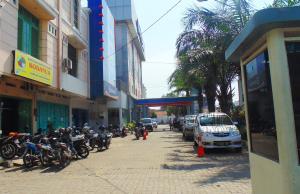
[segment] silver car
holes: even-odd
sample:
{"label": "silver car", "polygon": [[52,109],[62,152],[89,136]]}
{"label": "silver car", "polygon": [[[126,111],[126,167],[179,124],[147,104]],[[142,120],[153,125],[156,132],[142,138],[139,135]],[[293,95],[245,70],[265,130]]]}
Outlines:
{"label": "silver car", "polygon": [[194,130],[197,126],[196,120],[197,116],[198,115],[187,115],[184,117],[183,132],[182,130],[183,134],[183,138],[186,140],[189,139],[192,139],[194,134]]}
{"label": "silver car", "polygon": [[199,114],[196,120],[197,126],[194,133],[194,141],[196,145],[202,144],[205,149],[216,148],[230,148],[234,149],[239,152],[242,150],[241,134],[240,133],[236,126],[232,121],[228,115],[224,113],[207,113],[203,114]]}

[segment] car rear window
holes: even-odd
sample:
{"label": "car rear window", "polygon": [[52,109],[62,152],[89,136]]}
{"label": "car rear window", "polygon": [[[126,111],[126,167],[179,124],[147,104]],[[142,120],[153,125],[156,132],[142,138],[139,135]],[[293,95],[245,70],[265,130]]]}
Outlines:
{"label": "car rear window", "polygon": [[203,126],[211,126],[228,125],[233,125],[233,124],[231,120],[228,116],[224,115],[216,115],[211,116],[204,116],[200,117],[200,125]]}

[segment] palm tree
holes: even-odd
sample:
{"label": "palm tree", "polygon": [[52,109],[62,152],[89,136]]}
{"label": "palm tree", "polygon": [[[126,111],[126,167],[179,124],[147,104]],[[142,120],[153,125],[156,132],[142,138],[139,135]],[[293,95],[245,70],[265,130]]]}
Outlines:
{"label": "palm tree", "polygon": [[271,6],[272,7],[279,7],[277,8],[282,7],[294,6],[300,3],[300,0],[274,0],[274,1]]}
{"label": "palm tree", "polygon": [[[223,67],[229,67],[228,65],[220,68],[222,65],[227,63],[224,57],[224,53],[227,45],[229,45],[233,38],[232,34],[236,33],[235,23],[228,15],[224,15],[224,11],[215,12],[205,9],[196,7],[188,10],[184,19],[184,23],[187,29],[180,36],[177,41],[177,58],[184,54],[190,58],[190,62],[189,69],[196,75],[202,75],[204,79],[202,79],[208,103],[208,108],[210,112],[215,111],[215,102],[217,95],[218,88],[219,88],[218,99],[228,98],[228,96],[232,96],[232,90],[229,89],[231,82],[222,82],[226,79],[230,78],[232,82],[233,77],[230,71],[233,68],[227,68],[226,72]],[[223,108],[228,101],[229,100],[222,100],[221,107],[224,111],[228,112],[228,109]],[[230,76],[224,75],[225,73],[230,74]]]}

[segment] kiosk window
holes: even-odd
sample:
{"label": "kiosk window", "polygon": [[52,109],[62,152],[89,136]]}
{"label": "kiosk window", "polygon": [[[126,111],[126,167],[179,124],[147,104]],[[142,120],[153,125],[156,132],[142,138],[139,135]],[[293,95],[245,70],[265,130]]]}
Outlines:
{"label": "kiosk window", "polygon": [[279,161],[276,129],[274,112],[274,108],[271,81],[269,64],[268,51],[265,51],[250,62],[245,66],[246,90],[248,110],[249,127],[250,133],[251,151],[254,153],[267,158],[275,161]]}
{"label": "kiosk window", "polygon": [[295,125],[297,141],[297,147],[299,160],[300,162],[300,42],[289,42],[287,43],[286,43],[288,63],[289,67],[290,77],[291,88],[293,104]]}

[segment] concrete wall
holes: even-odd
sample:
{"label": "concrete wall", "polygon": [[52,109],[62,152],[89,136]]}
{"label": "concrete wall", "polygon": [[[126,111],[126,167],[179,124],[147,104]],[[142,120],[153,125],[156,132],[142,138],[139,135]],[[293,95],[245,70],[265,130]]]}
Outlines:
{"label": "concrete wall", "polygon": [[[266,49],[268,49],[269,54],[270,68],[273,96],[276,125],[278,149],[279,155],[279,162],[275,162],[266,158],[250,152],[251,179],[252,181],[253,193],[258,194],[264,194],[268,193],[277,194],[295,194],[299,193],[300,187],[300,169],[298,161],[298,157],[296,141],[295,124],[293,114],[293,105],[292,100],[288,65],[287,62],[287,55],[285,47],[285,40],[284,33],[285,29],[274,29],[265,35],[262,42],[267,42],[261,46],[256,45],[252,48],[259,48],[250,55],[250,57],[243,56],[245,60],[242,63],[242,67],[250,60]],[[248,138],[250,140],[248,117],[248,110],[247,103],[245,103]],[[243,76],[243,83],[244,93],[246,94],[245,76]],[[242,68],[242,76],[244,73],[244,68]],[[245,94],[245,102],[247,102],[247,97]],[[299,37],[295,39],[300,40]]]}
{"label": "concrete wall", "polygon": [[3,8],[0,9],[0,59],[1,57],[0,64],[0,74],[10,74],[12,70],[13,66],[13,61],[12,50],[15,50],[17,47],[17,42],[18,16],[18,4],[14,4],[12,0],[3,7]]}

